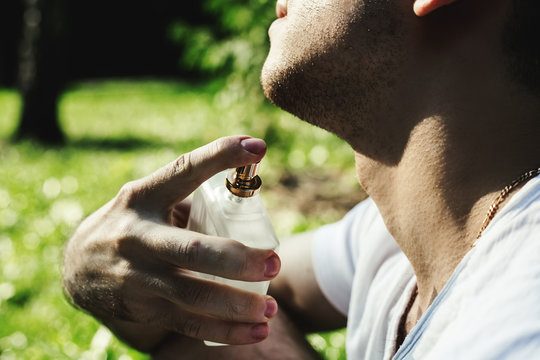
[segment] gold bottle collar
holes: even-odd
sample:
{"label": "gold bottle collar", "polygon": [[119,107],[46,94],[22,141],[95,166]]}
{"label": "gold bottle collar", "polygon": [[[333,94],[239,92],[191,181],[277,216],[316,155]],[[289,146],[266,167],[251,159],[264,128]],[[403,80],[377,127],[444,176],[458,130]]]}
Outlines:
{"label": "gold bottle collar", "polygon": [[254,164],[248,165],[231,170],[227,176],[226,183],[227,189],[233,194],[240,197],[252,197],[258,193],[263,182],[257,174],[259,165],[259,163]]}

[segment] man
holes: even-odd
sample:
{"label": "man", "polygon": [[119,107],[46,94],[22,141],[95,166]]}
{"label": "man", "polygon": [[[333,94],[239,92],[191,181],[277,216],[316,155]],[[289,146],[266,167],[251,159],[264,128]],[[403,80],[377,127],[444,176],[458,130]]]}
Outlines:
{"label": "man", "polygon": [[[266,149],[262,141],[242,136],[222,139],[189,153],[148,177],[126,185],[114,199],[84,222],[66,247],[65,286],[77,304],[90,311],[127,342],[160,358],[308,359],[316,356],[302,339],[302,332],[347,326],[347,350],[349,359],[527,359],[540,357],[540,177],[540,79],[536,2],[515,0],[362,0],[279,0],[277,10],[279,18],[269,30],[272,46],[261,76],[265,94],[280,107],[343,138],[354,148],[358,179],[370,197],[338,223],[282,242],[281,261],[273,252],[246,248],[228,239],[213,238],[183,230],[189,205],[184,200],[200,183],[219,170],[261,160]],[[269,296],[246,293],[191,277],[189,269],[249,281],[273,279]],[[196,339],[251,345],[209,348]]]}

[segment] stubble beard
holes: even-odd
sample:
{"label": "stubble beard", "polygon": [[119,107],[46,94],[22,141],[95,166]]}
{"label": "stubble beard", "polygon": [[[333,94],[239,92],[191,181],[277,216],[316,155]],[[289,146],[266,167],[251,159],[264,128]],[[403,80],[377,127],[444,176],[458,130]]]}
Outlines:
{"label": "stubble beard", "polygon": [[[286,111],[311,124],[331,132],[346,140],[363,132],[361,122],[353,121],[352,117],[358,117],[360,109],[365,109],[368,105],[364,103],[365,97],[359,93],[359,89],[354,89],[350,81],[336,74],[332,76],[319,68],[316,62],[309,63],[297,63],[292,66],[276,69],[264,67],[261,78],[264,94],[272,103]],[[351,99],[353,93],[358,95]]]}
{"label": "stubble beard", "polygon": [[[376,122],[391,105],[387,103],[389,90],[399,81],[394,70],[398,65],[400,50],[394,45],[398,40],[398,22],[394,14],[390,15],[378,8],[378,13],[371,17],[377,24],[349,24],[353,28],[324,49],[285,49],[282,54],[268,58],[262,70],[261,82],[265,96],[274,104],[299,118],[333,133],[345,140],[357,151],[360,146],[358,141],[371,142],[377,135]],[[364,16],[369,15],[366,9]]]}

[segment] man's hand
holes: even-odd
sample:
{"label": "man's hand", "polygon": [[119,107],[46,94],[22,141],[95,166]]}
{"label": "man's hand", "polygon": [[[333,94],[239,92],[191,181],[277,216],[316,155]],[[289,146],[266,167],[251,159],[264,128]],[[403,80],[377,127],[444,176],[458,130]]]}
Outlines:
{"label": "man's hand", "polygon": [[179,227],[185,226],[189,215],[189,203],[184,199],[204,181],[219,171],[260,161],[265,154],[266,146],[263,141],[245,136],[236,136],[221,139],[181,156],[175,161],[144,178],[126,184],[114,199],[84,221],[68,244],[65,252],[64,283],[67,292],[76,304],[100,319],[132,345],[143,350],[150,350],[172,332],[195,338],[231,344],[246,344],[260,341],[268,336],[268,320],[277,313],[277,303],[270,296],[255,294],[199,278],[192,271],[202,272],[233,279],[248,281],[263,281],[273,279],[280,270],[280,260],[273,251],[249,248],[231,239],[218,238],[188,231]]}

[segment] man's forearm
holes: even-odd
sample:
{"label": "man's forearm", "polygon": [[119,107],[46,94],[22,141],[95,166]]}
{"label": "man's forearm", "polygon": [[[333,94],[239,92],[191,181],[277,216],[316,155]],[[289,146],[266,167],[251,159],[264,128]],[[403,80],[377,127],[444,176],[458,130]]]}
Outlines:
{"label": "man's forearm", "polygon": [[178,359],[180,354],[182,359],[187,360],[226,360],[230,359],[239,360],[273,360],[277,359],[282,360],[317,360],[321,358],[305,339],[304,334],[299,331],[296,325],[292,323],[284,311],[280,311],[276,317],[270,321],[270,336],[265,340],[257,344],[229,346],[208,347],[204,345],[202,341],[187,338],[180,335],[168,338],[157,350],[153,355],[153,359],[159,360]]}

